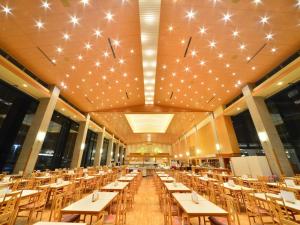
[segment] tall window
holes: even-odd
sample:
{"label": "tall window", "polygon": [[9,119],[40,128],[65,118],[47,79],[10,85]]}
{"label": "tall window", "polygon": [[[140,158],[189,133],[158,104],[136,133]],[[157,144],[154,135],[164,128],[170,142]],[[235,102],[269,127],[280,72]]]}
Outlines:
{"label": "tall window", "polygon": [[85,147],[83,153],[81,164],[81,166],[86,167],[91,166],[93,165],[96,148],[97,138],[97,133],[94,132],[90,130],[88,130],[86,138]]}
{"label": "tall window", "polygon": [[68,168],[70,165],[73,153],[75,142],[77,136],[78,128],[78,124],[66,117],[59,113],[55,111],[52,117],[40,152],[38,158],[35,169],[39,170],[61,168]]}
{"label": "tall window", "polygon": [[28,131],[31,125],[32,118],[37,108],[38,104],[36,100],[15,88],[4,82],[0,80],[0,144],[1,148],[0,155],[0,171],[12,172],[21,150],[24,141]]}
{"label": "tall window", "polygon": [[103,142],[103,146],[101,156],[101,163],[99,164],[103,165],[106,165],[107,157],[108,150],[109,144],[109,140],[105,138],[104,138]]}
{"label": "tall window", "polygon": [[249,111],[247,110],[235,116],[232,116],[232,120],[234,129],[236,134],[240,149],[242,155],[248,156],[249,155],[264,155],[264,153],[253,122]]}
{"label": "tall window", "polygon": [[300,93],[300,82],[291,85],[287,88],[273,96],[269,98],[265,101],[272,116],[272,118],[285,149],[287,156],[290,161],[293,168],[296,173],[300,173],[300,161],[299,163],[300,155]]}

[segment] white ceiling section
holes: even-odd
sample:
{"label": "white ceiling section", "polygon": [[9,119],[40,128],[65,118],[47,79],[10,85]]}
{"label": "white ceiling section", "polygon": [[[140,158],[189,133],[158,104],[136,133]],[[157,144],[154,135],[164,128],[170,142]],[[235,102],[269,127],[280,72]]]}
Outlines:
{"label": "white ceiling section", "polygon": [[[174,116],[174,114],[125,114],[126,117],[130,125],[133,132],[134,133],[161,133],[165,133],[168,128],[168,127]],[[151,139],[151,135],[149,134],[149,138]]]}
{"label": "white ceiling section", "polygon": [[161,0],[139,0],[139,5],[141,36],[142,48],[143,66],[144,82],[145,100],[145,104],[149,105],[154,103],[155,83],[156,70],[157,58],[158,38],[159,32],[160,12],[161,8]]}

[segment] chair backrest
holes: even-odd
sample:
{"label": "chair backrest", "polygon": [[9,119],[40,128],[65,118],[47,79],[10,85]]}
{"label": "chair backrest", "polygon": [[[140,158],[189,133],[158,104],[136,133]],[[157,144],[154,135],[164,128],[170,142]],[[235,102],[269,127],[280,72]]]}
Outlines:
{"label": "chair backrest", "polygon": [[297,223],[297,222],[286,219],[282,219],[281,221],[282,225],[299,225],[299,223]]}
{"label": "chair backrest", "polygon": [[225,195],[227,210],[229,214],[229,215],[230,224],[240,225],[240,222],[238,214],[238,207],[237,203],[238,204],[233,197],[229,196],[230,195]]}
{"label": "chair backrest", "polygon": [[62,208],[63,204],[64,197],[64,193],[58,193],[54,196],[51,207],[50,221],[57,221],[55,222],[59,221],[61,212],[60,212]]}
{"label": "chair backrest", "polygon": [[17,215],[19,202],[20,200],[21,195],[21,191],[17,191],[10,193],[6,194],[1,204],[1,208],[2,210],[0,216],[0,224],[5,224],[10,225],[14,224],[15,219]]}
{"label": "chair backrest", "polygon": [[269,208],[272,215],[272,219],[277,223],[281,224],[281,222],[280,221],[286,217],[284,216],[288,216],[288,213],[284,203],[284,200],[282,199],[276,198],[269,196],[267,196],[268,201],[269,205]]}

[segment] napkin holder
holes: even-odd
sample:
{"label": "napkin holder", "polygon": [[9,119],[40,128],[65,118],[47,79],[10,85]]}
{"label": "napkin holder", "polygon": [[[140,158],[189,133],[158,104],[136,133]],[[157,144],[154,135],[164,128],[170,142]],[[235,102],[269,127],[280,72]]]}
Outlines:
{"label": "napkin holder", "polygon": [[173,185],[175,187],[177,187],[177,184],[174,180]]}
{"label": "napkin holder", "polygon": [[98,191],[94,191],[92,195],[92,202],[96,202],[99,198],[99,194]]}
{"label": "napkin holder", "polygon": [[230,187],[234,187],[235,185],[234,181],[232,180],[228,180],[228,184]]}
{"label": "napkin holder", "polygon": [[56,182],[58,185],[63,183],[63,179],[62,178],[58,178]]}
{"label": "napkin holder", "polygon": [[87,178],[88,176],[88,174],[86,172],[84,175],[84,178]]}
{"label": "napkin holder", "polygon": [[114,182],[114,185],[115,187],[118,186],[118,182]]}

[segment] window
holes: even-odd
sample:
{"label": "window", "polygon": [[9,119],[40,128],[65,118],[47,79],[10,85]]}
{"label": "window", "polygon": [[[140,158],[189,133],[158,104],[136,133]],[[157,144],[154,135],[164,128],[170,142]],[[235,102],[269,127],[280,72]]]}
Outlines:
{"label": "window", "polygon": [[94,162],[95,151],[96,151],[97,138],[98,134],[90,130],[88,130],[86,138],[85,147],[83,153],[81,164],[81,166],[85,167],[92,166]]}
{"label": "window", "polygon": [[104,137],[102,150],[101,157],[101,161],[100,165],[106,165],[107,156],[109,144],[109,140],[105,138]]}
{"label": "window", "polygon": [[300,155],[300,100],[300,82],[291,85],[287,88],[269,98],[265,101],[271,114],[272,118],[282,142],[284,146],[285,151],[290,162],[295,172],[298,173],[300,172],[300,161],[299,163]]}
{"label": "window", "polygon": [[240,149],[241,153],[241,155],[247,156],[252,155],[264,155],[264,153],[253,122],[250,114],[249,110],[247,110],[235,116],[232,116],[232,120],[234,129],[236,134]]}
{"label": "window", "polygon": [[36,100],[15,88],[4,82],[0,80],[0,144],[1,148],[0,155],[0,171],[5,171],[11,173],[17,160],[21,150],[24,141],[32,122],[32,118],[37,108],[38,104]]}
{"label": "window", "polygon": [[41,150],[39,154],[35,169],[40,170],[60,168],[68,168],[70,165],[72,157],[78,130],[78,124],[66,117],[59,113],[55,111],[52,116]]}

